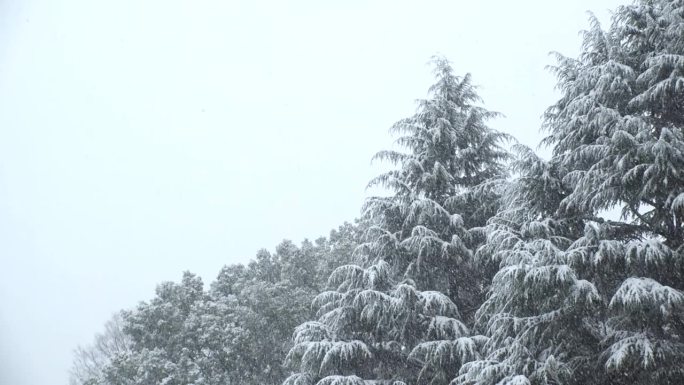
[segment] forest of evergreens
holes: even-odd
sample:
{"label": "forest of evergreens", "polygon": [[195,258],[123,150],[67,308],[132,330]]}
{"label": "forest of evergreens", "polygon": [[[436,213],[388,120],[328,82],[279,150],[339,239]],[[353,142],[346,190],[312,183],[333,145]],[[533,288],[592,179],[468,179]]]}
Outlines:
{"label": "forest of evergreens", "polygon": [[[583,37],[581,53],[575,59],[558,54],[552,68],[561,97],[550,105],[542,119],[543,145],[553,150],[550,159],[543,159],[513,138],[490,127],[488,122],[499,115],[484,108],[470,75],[455,74],[445,57],[433,57],[434,83],[414,114],[390,127],[400,151],[379,151],[375,158],[395,166],[369,182],[389,193],[367,199],[359,219],[330,232],[329,237],[297,244],[284,240],[272,253],[262,249],[250,264],[225,266],[206,288],[199,276],[185,272],[181,281],[160,283],[153,298],[114,316],[92,345],[76,349],[71,381],[75,385],[238,385],[313,385],[424,384],[437,385],[684,384],[684,2],[680,0],[640,0],[614,10],[612,23],[605,29],[592,17]],[[605,214],[619,211],[619,219]]]}

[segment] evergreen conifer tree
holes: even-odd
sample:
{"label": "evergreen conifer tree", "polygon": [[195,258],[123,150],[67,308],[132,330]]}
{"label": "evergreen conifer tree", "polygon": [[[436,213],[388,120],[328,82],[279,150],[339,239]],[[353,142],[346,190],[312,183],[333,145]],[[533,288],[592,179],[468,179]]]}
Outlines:
{"label": "evergreen conifer tree", "polygon": [[443,384],[448,382],[462,364],[478,358],[480,350],[486,339],[480,336],[472,337],[466,324],[461,321],[460,307],[471,313],[479,306],[484,286],[473,268],[472,257],[474,249],[485,240],[481,228],[497,209],[499,180],[505,175],[502,163],[509,155],[500,147],[505,136],[488,127],[485,121],[498,115],[474,104],[479,101],[469,76],[457,77],[445,58],[434,58],[436,82],[430,89],[430,98],[419,101],[418,113],[396,123],[390,131],[401,135],[396,142],[408,152],[380,151],[375,158],[392,162],[399,167],[372,180],[369,185],[380,185],[392,191],[390,196],[370,198],[364,209],[364,217],[369,223],[365,242],[355,251],[359,264],[339,267],[329,276],[329,290],[320,294],[313,303],[319,320],[301,325],[294,333],[295,346],[288,355],[288,362],[297,371],[285,382],[289,384],[355,384],[364,381],[388,383],[394,382]]}
{"label": "evergreen conifer tree", "polygon": [[[493,281],[491,294],[478,313],[478,320],[490,339],[486,347],[487,358],[464,365],[455,382],[461,384],[631,384],[684,383],[684,293],[683,246],[684,155],[684,5],[681,1],[643,0],[618,8],[606,32],[592,16],[578,60],[558,55],[558,65],[554,68],[563,97],[545,114],[545,126],[550,134],[543,142],[554,147],[551,161],[543,162],[528,154],[520,161],[526,164],[513,187],[514,211],[502,211],[490,225],[488,244],[477,252],[490,265],[497,262],[500,268]],[[619,222],[603,218],[604,211],[618,207],[623,212]],[[551,191],[543,205],[525,201]]]}

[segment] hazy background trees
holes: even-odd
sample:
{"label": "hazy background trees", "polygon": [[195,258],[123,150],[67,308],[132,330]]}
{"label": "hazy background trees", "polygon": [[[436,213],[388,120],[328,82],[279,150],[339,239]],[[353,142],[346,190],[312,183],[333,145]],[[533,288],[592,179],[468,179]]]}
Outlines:
{"label": "hazy background trees", "polygon": [[319,238],[315,242],[303,241],[300,247],[289,241],[284,241],[276,247],[275,254],[262,249],[250,264],[225,266],[207,289],[199,277],[186,271],[179,283],[167,282],[158,285],[155,297],[115,316],[107,325],[104,334],[96,336],[94,345],[76,349],[71,379],[72,384],[224,384],[229,383],[252,384],[279,384],[287,374],[281,362],[292,345],[291,336],[295,327],[311,316],[310,304],[314,296],[321,291],[333,266],[347,263],[358,241],[361,224],[345,224],[332,231],[329,238]]}
{"label": "hazy background trees", "polygon": [[130,352],[132,342],[130,336],[125,333],[123,329],[123,319],[121,313],[115,313],[110,320],[105,323],[103,332],[96,335],[92,345],[77,347],[74,352],[74,359],[70,376],[70,382],[72,385],[83,384],[89,384],[99,377],[105,367],[110,364],[116,356]]}

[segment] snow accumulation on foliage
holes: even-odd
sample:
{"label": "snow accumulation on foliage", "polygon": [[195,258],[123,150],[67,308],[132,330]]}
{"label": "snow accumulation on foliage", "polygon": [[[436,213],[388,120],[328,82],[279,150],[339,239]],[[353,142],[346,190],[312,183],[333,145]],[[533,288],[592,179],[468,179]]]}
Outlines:
{"label": "snow accumulation on foliage", "polygon": [[[272,254],[262,250],[251,264],[225,267],[207,291],[199,278],[187,272],[180,283],[163,283],[152,300],[126,312],[92,347],[78,350],[73,373],[73,384],[126,384],[445,385],[531,385],[684,384],[684,96],[684,3],[680,0],[639,0],[616,9],[607,30],[592,16],[577,59],[557,54],[553,69],[561,96],[543,115],[544,144],[553,148],[552,158],[546,161],[508,136],[489,127],[487,121],[499,115],[484,108],[469,75],[457,76],[446,58],[433,58],[435,82],[413,116],[397,121],[391,128],[400,150],[380,151],[374,158],[396,166],[369,183],[387,188],[389,195],[367,199],[361,218],[321,239],[298,246],[286,241]],[[619,220],[603,218],[602,213],[610,209],[622,212]]]}

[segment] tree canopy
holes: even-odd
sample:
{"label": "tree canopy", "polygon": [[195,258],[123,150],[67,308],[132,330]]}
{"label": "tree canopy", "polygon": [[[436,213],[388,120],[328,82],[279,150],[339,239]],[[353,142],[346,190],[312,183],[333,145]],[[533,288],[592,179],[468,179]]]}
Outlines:
{"label": "tree canopy", "polygon": [[684,384],[684,83],[684,3],[680,0],[639,0],[615,10],[610,26],[604,29],[592,15],[577,58],[555,54],[556,64],[549,68],[557,77],[560,96],[544,113],[542,126],[553,155],[547,160],[489,125],[499,114],[485,109],[469,74],[457,75],[446,57],[433,57],[434,82],[414,114],[395,123],[389,130],[396,138],[396,149],[377,152],[375,159],[395,166],[368,183],[385,189],[386,194],[368,198],[359,219],[313,242],[283,242],[272,252],[261,250],[250,264],[225,266],[208,288],[193,274],[185,273],[180,282],[160,283],[153,298],[116,315],[93,344],[76,350],[72,378],[73,385],[172,384],[391,385],[395,384],[466,385]]}

